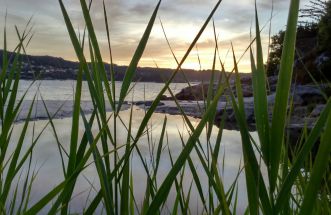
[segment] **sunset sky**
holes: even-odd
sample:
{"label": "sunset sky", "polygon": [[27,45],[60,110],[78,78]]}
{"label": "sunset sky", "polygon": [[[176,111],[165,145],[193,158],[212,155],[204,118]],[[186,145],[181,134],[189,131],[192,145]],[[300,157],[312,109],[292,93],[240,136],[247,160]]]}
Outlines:
{"label": "sunset sky", "polygon": [[[7,20],[8,42],[11,50],[18,41],[14,29],[15,24],[22,29],[29,18],[33,15],[34,37],[26,52],[32,55],[48,55],[60,57],[70,60],[76,60],[75,54],[69,38],[57,0],[0,0],[1,7],[0,12],[0,28],[4,28],[6,8],[8,15]],[[157,3],[157,0],[106,0],[110,25],[110,31],[114,62],[121,65],[127,65],[130,60]],[[168,37],[178,59],[182,57],[212,9],[216,3],[216,0],[163,0],[158,15],[162,20]],[[227,55],[231,40],[234,45],[236,56],[239,57],[249,44],[249,33],[251,25],[254,24],[254,0],[223,0],[214,17],[217,30],[219,34],[219,45],[221,49],[221,58],[226,60],[226,67],[229,71],[232,67],[231,55]],[[159,19],[157,19],[143,57],[140,62],[139,66],[155,66],[171,68],[176,67],[176,63],[172,57],[163,35]],[[198,51],[194,49],[183,68],[200,69],[197,54],[200,56],[202,69],[208,69],[212,68],[213,50],[215,46],[212,24],[210,24],[198,42]],[[102,0],[94,0],[91,12],[103,55],[104,61],[109,62],[109,58],[102,6]],[[290,0],[274,0],[274,18],[272,22],[272,34],[276,33],[281,29],[285,28]],[[63,0],[77,30],[85,28],[78,0]],[[261,27],[270,19],[271,6],[271,0],[259,0],[257,3]],[[240,63],[240,72],[249,72],[249,60],[246,56]],[[262,32],[263,45],[267,48],[268,40],[268,28]],[[3,29],[0,34],[1,50],[3,46]],[[300,5],[304,6],[310,0],[303,0]]]}

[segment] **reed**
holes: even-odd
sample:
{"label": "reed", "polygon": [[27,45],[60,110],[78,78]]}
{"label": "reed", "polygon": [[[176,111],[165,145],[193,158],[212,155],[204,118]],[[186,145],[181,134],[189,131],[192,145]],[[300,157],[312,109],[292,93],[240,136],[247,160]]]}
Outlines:
{"label": "reed", "polygon": [[[288,101],[292,79],[299,0],[291,0],[288,20],[272,117],[269,122],[266,84],[266,77],[257,8],[255,12],[255,37],[244,52],[250,54],[254,100],[254,107],[259,144],[255,143],[249,131],[245,115],[245,107],[238,67],[239,62],[232,47],[234,67],[230,74],[226,74],[220,57],[215,25],[213,25],[215,45],[211,80],[204,106],[201,110],[201,119],[197,125],[193,125],[174,95],[169,86],[208,25],[223,0],[217,2],[181,60],[177,59],[163,30],[171,52],[178,65],[176,69],[145,113],[137,131],[133,131],[133,107],[131,106],[129,121],[125,122],[120,115],[124,101],[129,100],[128,94],[132,88],[134,74],[147,44],[161,4],[161,0],[157,4],[128,67],[120,92],[119,99],[115,97],[115,72],[111,66],[109,80],[89,10],[92,3],[87,4],[85,0],[80,1],[81,8],[85,23],[84,33],[82,37],[76,34],[72,21],[62,0],[58,0],[69,35],[80,65],[76,83],[69,146],[69,150],[65,151],[58,138],[52,115],[48,112],[46,104],[41,97],[48,117],[48,122],[40,133],[36,135],[26,151],[21,151],[29,126],[33,126],[31,116],[36,95],[32,102],[18,141],[14,143],[11,140],[13,128],[26,93],[21,98],[17,97],[21,67],[21,55],[25,50],[31,38],[30,21],[21,35],[17,28],[19,42],[12,56],[7,56],[6,39],[6,26],[4,30],[4,54],[0,77],[0,118],[1,122],[0,145],[0,209],[2,214],[36,214],[42,211],[51,214],[70,214],[70,204],[78,178],[87,167],[94,165],[100,185],[82,210],[87,214],[93,214],[101,208],[104,214],[160,214],[167,213],[196,214],[236,214],[238,209],[238,180],[241,175],[245,176],[247,201],[246,214],[310,214],[323,211],[330,211],[328,202],[329,192],[322,192],[320,188],[329,160],[331,137],[331,101],[328,97],[327,105],[315,125],[302,141],[301,150],[290,160],[287,153],[285,123],[288,116],[288,110],[291,105]],[[63,180],[36,202],[30,203],[30,194],[37,172],[31,169],[31,156],[39,138],[48,126],[52,129],[61,159],[63,174]],[[230,187],[225,187],[221,168],[218,164],[221,159],[220,152],[226,113],[222,116],[222,121],[219,129],[212,126],[217,112],[217,105],[225,90],[231,91],[227,97],[228,105],[234,109],[241,137],[244,168],[239,167],[237,176]],[[168,118],[164,118],[160,136],[155,140],[150,121],[163,95],[167,91],[171,94],[183,118],[189,136],[186,140],[178,130],[178,137],[183,145],[177,158],[167,152],[168,142],[167,126]],[[137,154],[143,167],[146,178],[146,188],[142,204],[137,203],[137,198],[134,194],[135,188],[132,159],[133,153]],[[93,113],[87,116],[80,108],[83,77],[86,77],[93,105]],[[202,207],[200,213],[189,207],[192,188],[197,190]],[[140,151],[139,142],[143,137],[147,137],[152,165],[146,161]],[[317,141],[321,141],[314,163],[310,169],[303,169],[312,148]],[[169,159],[172,167],[163,179],[158,178],[161,159]],[[106,6],[103,2],[103,11],[111,63],[112,61],[111,38],[109,30]],[[120,142],[116,131],[118,122],[126,128],[126,142]],[[202,180],[192,161],[192,153],[196,154],[206,180]],[[221,63],[223,70],[215,92],[213,88],[216,76],[215,63]],[[185,177],[188,171],[192,174],[189,189],[184,189]],[[235,77],[236,93],[232,92],[229,82],[231,75]],[[173,189],[177,195],[174,201],[169,201],[169,194]],[[28,171],[24,176],[20,176],[24,164],[28,164]],[[84,49],[88,49],[91,64],[87,63]],[[83,136],[79,137],[80,121],[84,126]],[[217,138],[212,140],[211,135],[213,129],[217,129]],[[11,143],[15,146],[12,154],[8,154],[8,148]],[[105,107],[108,103],[113,110],[110,116]],[[267,176],[263,175],[261,169],[264,165],[267,170]],[[201,142],[201,138],[206,138],[206,147]],[[256,46],[256,56],[252,53],[253,46]],[[21,186],[12,182],[19,179]]]}

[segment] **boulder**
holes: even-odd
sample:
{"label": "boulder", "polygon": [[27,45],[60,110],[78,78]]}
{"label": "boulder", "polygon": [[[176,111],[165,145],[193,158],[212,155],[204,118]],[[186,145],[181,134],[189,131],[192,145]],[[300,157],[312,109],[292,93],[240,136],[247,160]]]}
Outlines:
{"label": "boulder", "polygon": [[243,85],[242,88],[243,97],[252,97],[253,95],[253,90],[251,86],[250,85],[248,86]]}
{"label": "boulder", "polygon": [[321,104],[325,103],[325,100],[321,91],[316,87],[312,85],[297,85],[294,90],[292,86],[292,90],[296,96],[299,96],[302,100],[302,105],[315,104]]}
{"label": "boulder", "polygon": [[276,89],[278,81],[278,76],[276,75],[272,75],[274,76],[269,76],[268,79],[268,84],[269,92],[267,93],[271,93],[276,91]]}
{"label": "boulder", "polygon": [[207,97],[207,94],[209,85],[207,84],[199,84],[194,86],[183,88],[180,92],[175,95],[176,99],[181,100],[202,100]]}
{"label": "boulder", "polygon": [[278,76],[276,75],[272,75],[274,76],[269,76],[268,78],[268,82],[270,86],[272,85],[276,85],[278,81]]}
{"label": "boulder", "polygon": [[[133,103],[138,106],[143,106],[141,105],[147,106],[151,106],[153,102],[154,101],[140,101]],[[166,104],[163,104],[165,103],[159,102],[158,106],[162,106]]]}
{"label": "boulder", "polygon": [[321,70],[324,63],[325,63],[331,60],[329,54],[330,53],[324,52],[322,53],[316,57],[315,61],[314,62],[319,70]]}
{"label": "boulder", "polygon": [[167,100],[172,100],[172,97],[169,97],[165,95],[162,95],[160,100],[166,101]]}
{"label": "boulder", "polygon": [[241,84],[244,85],[250,85],[251,87],[252,83],[252,79],[251,75],[242,75],[240,79],[241,80]]}
{"label": "boulder", "polygon": [[[224,112],[226,112],[225,128],[227,129],[234,130],[238,130],[239,128],[238,124],[236,121],[235,113],[232,107],[229,107],[225,109],[220,109],[216,115],[215,119],[215,123],[218,127],[221,123],[221,122]],[[254,130],[255,128],[255,122],[254,109],[251,105],[247,105],[249,106],[245,108],[246,121],[250,130]]]}
{"label": "boulder", "polygon": [[312,117],[319,117],[322,111],[325,109],[326,105],[327,104],[317,104],[313,110],[310,115]]}

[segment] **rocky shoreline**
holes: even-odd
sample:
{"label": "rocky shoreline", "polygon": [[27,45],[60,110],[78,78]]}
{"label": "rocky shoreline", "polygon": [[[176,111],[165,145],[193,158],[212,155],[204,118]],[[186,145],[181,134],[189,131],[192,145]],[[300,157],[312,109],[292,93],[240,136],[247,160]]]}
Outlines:
{"label": "rocky shoreline", "polygon": [[[311,84],[306,85],[293,85],[291,89],[292,103],[292,108],[287,108],[292,111],[291,116],[287,128],[289,134],[290,142],[296,142],[301,137],[301,133],[303,128],[311,129],[314,125],[326,105],[326,99],[330,97],[331,93],[330,86],[326,85],[315,86]],[[175,95],[185,113],[189,116],[199,118],[201,118],[204,107],[203,98],[207,97],[208,84],[200,84],[194,86],[185,88]],[[243,89],[246,120],[250,130],[255,131],[256,129],[254,111],[254,100],[252,87],[250,78],[245,77],[241,80]],[[218,101],[217,114],[215,120],[215,125],[219,126],[220,124],[223,113],[226,112],[225,129],[232,130],[239,130],[238,125],[236,121],[234,111],[231,104],[227,102],[226,97],[230,93],[225,90],[225,95],[221,97],[219,103]],[[277,80],[277,76],[272,76],[268,78],[269,84],[268,99],[268,105],[269,119],[271,120],[274,103]],[[171,114],[181,114],[172,98],[165,98],[161,105],[157,107],[156,112]],[[147,102],[142,104],[148,108],[151,102]],[[232,86],[234,90],[234,85],[232,82]]]}
{"label": "rocky shoreline", "polygon": [[[325,86],[321,86],[317,87],[313,85],[294,85],[291,90],[291,94],[293,98],[292,114],[289,122],[287,128],[290,132],[291,143],[295,141],[301,136],[301,128],[311,129],[326,105],[326,98],[330,97],[331,91],[329,87]],[[194,86],[185,88],[175,95],[175,96],[184,112],[190,117],[201,118],[205,105],[203,99],[206,95],[209,84],[199,84]],[[225,129],[232,130],[239,130],[231,103],[227,102],[227,96],[229,92],[225,90],[225,94],[219,100],[217,108],[217,113],[215,119],[215,125],[220,125],[222,115],[226,112]],[[254,99],[252,91],[251,82],[250,78],[244,77],[242,79],[246,120],[250,130],[253,131],[256,129],[254,111]],[[49,100],[44,101],[51,116],[55,114],[54,118],[60,118],[71,117],[73,109],[73,101],[56,101]],[[164,96],[154,112],[175,115],[180,115],[181,113],[173,99],[165,96]],[[269,118],[271,119],[275,96],[277,77],[269,77],[269,90],[267,99],[269,107]],[[31,119],[48,119],[48,115],[41,100],[35,103]],[[24,101],[22,105],[21,111],[16,121],[23,121],[27,116],[31,101]],[[82,110],[87,114],[92,113],[93,109],[93,105],[91,101],[81,101]],[[148,109],[151,105],[153,101],[137,101],[132,104],[143,109]],[[123,105],[122,110],[129,109],[131,104],[127,102]],[[112,110],[109,104],[106,107],[106,111],[111,112]]]}

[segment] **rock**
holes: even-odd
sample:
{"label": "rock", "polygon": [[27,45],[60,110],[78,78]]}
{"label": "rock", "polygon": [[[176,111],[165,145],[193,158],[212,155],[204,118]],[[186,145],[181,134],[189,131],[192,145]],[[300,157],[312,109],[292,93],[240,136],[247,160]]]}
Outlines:
{"label": "rock", "polygon": [[[299,96],[298,95],[294,95],[293,98],[293,105],[295,106],[299,106],[303,103],[303,99]],[[268,104],[272,106],[272,104],[273,106],[275,102],[275,98],[276,94],[274,93],[272,94],[267,96],[267,98]],[[290,103],[290,99],[289,97],[289,101]]]}
{"label": "rock", "polygon": [[278,81],[278,76],[276,75],[272,76],[270,76],[268,77],[269,93],[275,92],[276,90],[277,85]]}
{"label": "rock", "polygon": [[241,84],[244,85],[250,85],[251,87],[252,83],[252,80],[251,75],[243,75],[242,77],[241,75],[240,81],[241,79]]}
{"label": "rock", "polygon": [[243,97],[252,97],[253,95],[253,91],[251,86],[244,86],[244,84],[242,89]]}
{"label": "rock", "polygon": [[[183,89],[178,93],[174,96],[179,100],[204,100],[207,96],[208,92],[209,84],[198,84],[198,85],[187,87]],[[253,96],[252,82],[251,75],[242,75],[241,77],[241,81],[243,92],[243,96],[245,97],[249,97]],[[231,79],[230,82],[231,88],[234,93],[236,93],[235,84],[234,79]],[[225,88],[224,93],[226,95],[230,95],[230,90],[227,88]],[[214,92],[215,92],[217,87],[216,82],[213,87]]]}
{"label": "rock", "polygon": [[290,124],[293,125],[300,125],[301,129],[307,121],[306,116],[310,115],[309,114],[309,108],[306,106],[294,106],[292,112],[291,111]]}
{"label": "rock", "polygon": [[[147,106],[151,106],[153,102],[154,101],[140,101],[133,103],[138,106],[143,106],[141,105]],[[165,103],[159,102],[158,106],[162,106],[166,104],[163,104]]]}
{"label": "rock", "polygon": [[278,76],[276,75],[272,75],[274,76],[269,76],[268,78],[268,82],[270,86],[272,85],[276,85],[278,81]]}
{"label": "rock", "polygon": [[175,95],[176,99],[181,100],[202,100],[207,97],[208,87],[210,85],[206,84],[198,84],[200,85],[190,86],[192,87],[187,87],[183,89],[178,93]]}
{"label": "rock", "polygon": [[169,97],[165,95],[162,95],[161,98],[161,100],[165,101],[166,100],[172,100],[172,97]]}
{"label": "rock", "polygon": [[[325,100],[322,93],[317,87],[310,85],[297,85],[297,86],[291,88],[291,94],[293,97],[293,102],[294,106],[305,106],[309,104],[321,104],[325,103]],[[274,104],[275,97],[275,93],[270,94],[272,95],[268,95],[268,103],[270,104]]]}
{"label": "rock", "polygon": [[313,110],[310,115],[312,117],[319,117],[321,113],[325,108],[326,104],[318,104]]}
{"label": "rock", "polygon": [[[322,93],[317,87],[310,85],[297,85],[296,87],[295,85],[294,93],[295,95],[300,97],[303,100],[302,105],[314,104],[318,104],[325,103],[325,100]],[[292,86],[292,90],[293,92],[293,88]]]}
{"label": "rock", "polygon": [[224,123],[225,129],[233,130],[237,130],[240,128],[237,125],[234,112],[232,108],[233,107],[229,107],[225,109],[220,109],[217,113],[214,120],[215,125],[219,127],[221,124],[224,113],[225,115],[226,113],[225,118],[225,125]]}
{"label": "rock", "polygon": [[323,92],[324,92],[327,97],[330,97],[331,95],[331,85],[329,84],[320,84],[320,87]]}
{"label": "rock", "polygon": [[324,63],[329,61],[330,59],[330,57],[327,52],[324,52],[322,53],[316,57],[315,61],[314,62],[316,66],[320,71]]}
{"label": "rock", "polygon": [[[289,105],[292,99],[293,107],[289,125],[287,129],[290,133],[290,142],[292,143],[298,140],[301,136],[301,131],[306,125],[309,129],[313,127],[318,117],[325,107],[325,100],[323,96],[331,94],[331,88],[327,85],[325,86],[321,85],[317,87],[313,85],[304,85],[298,84],[291,87],[290,97],[288,98]],[[246,121],[249,129],[253,131],[256,130],[254,110],[254,102],[253,91],[251,83],[251,79],[247,77],[242,79],[242,90],[244,98]],[[218,104],[217,109],[218,111],[215,118],[215,124],[220,125],[223,114],[226,114],[225,129],[233,129],[237,130],[239,129],[234,112],[231,105],[225,105],[226,101],[225,97],[230,93],[230,89],[226,89]],[[188,104],[190,100],[201,100],[207,96],[208,88],[208,84],[202,84],[191,87],[193,88],[186,88],[176,95],[176,98],[180,100],[189,100],[187,101],[181,101],[181,104]],[[268,113],[269,121],[271,121],[275,100],[275,93],[278,77],[276,76],[272,76],[268,78],[271,89],[270,93],[267,97],[268,105]],[[201,114],[194,109],[195,104],[194,103],[182,107],[189,116],[201,117]],[[232,92],[236,93],[234,85],[231,85]],[[167,109],[167,104],[163,108],[164,112],[169,112]],[[173,110],[170,112],[175,113],[176,111]]]}
{"label": "rock", "polygon": [[255,124],[255,121],[254,108],[246,108],[245,110],[246,120],[249,125]]}
{"label": "rock", "polygon": [[[201,117],[201,112],[200,110],[203,109],[203,103],[200,104],[201,109],[199,107],[196,102],[180,101],[179,102],[179,103],[183,111],[189,116],[199,118]],[[162,106],[158,106],[155,110],[155,112],[162,113],[166,113],[172,115],[176,115],[181,114],[181,112],[174,101],[168,101]]]}
{"label": "rock", "polygon": [[[232,107],[229,107],[225,109],[220,109],[216,115],[215,119],[215,123],[218,127],[221,123],[221,122],[224,112],[226,112],[225,128],[231,130],[238,130],[239,128],[238,124],[236,120],[235,113]],[[247,105],[250,106],[245,108],[246,121],[248,125],[250,130],[254,130],[255,128],[255,122],[254,109],[251,105]]]}

